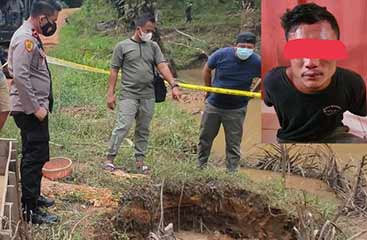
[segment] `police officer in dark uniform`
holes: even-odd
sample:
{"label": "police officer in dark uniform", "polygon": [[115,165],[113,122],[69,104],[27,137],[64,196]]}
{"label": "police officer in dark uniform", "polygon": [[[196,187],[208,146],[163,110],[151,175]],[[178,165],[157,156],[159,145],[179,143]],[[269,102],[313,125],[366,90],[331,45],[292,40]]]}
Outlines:
{"label": "police officer in dark uniform", "polygon": [[22,202],[26,220],[37,224],[57,222],[57,216],[43,212],[39,207],[48,207],[53,205],[53,201],[41,196],[40,192],[42,175],[42,168],[45,162],[49,161],[49,138],[48,115],[52,110],[53,101],[51,75],[48,66],[44,49],[39,34],[46,36],[52,36],[56,31],[56,23],[61,6],[56,0],[38,0],[33,2],[30,14],[30,18],[16,31],[11,40],[9,51],[9,69],[14,79],[11,88],[11,113],[14,118],[15,122],[21,133],[22,145],[21,177],[22,189]]}

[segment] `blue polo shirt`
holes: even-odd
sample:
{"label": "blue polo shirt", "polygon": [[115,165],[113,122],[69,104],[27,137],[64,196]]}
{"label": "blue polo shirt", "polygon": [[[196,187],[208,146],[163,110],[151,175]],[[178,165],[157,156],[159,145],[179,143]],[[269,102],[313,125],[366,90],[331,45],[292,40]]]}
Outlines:
{"label": "blue polo shirt", "polygon": [[[261,73],[261,59],[259,55],[254,52],[247,60],[243,61],[238,58],[235,53],[235,48],[227,47],[218,50],[209,57],[207,64],[210,69],[215,69],[215,75],[211,85],[214,87],[249,91],[252,83],[253,78],[260,77]],[[221,94],[211,93],[207,99],[210,104],[216,107],[226,109],[235,109],[247,106],[249,98],[245,97]]]}

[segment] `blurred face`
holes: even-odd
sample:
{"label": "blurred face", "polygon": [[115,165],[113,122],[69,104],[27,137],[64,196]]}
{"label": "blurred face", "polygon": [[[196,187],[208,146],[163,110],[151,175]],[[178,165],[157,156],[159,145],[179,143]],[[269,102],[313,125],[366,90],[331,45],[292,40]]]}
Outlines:
{"label": "blurred face", "polygon": [[[336,60],[314,59],[306,58],[290,59],[290,66],[287,70],[287,74],[297,89],[305,93],[314,93],[322,90],[328,87],[331,81],[331,78],[336,70]],[[330,24],[326,21],[322,21],[314,24],[302,24],[293,31],[288,34],[288,40],[301,39],[312,39],[333,40],[337,40],[337,36]]]}

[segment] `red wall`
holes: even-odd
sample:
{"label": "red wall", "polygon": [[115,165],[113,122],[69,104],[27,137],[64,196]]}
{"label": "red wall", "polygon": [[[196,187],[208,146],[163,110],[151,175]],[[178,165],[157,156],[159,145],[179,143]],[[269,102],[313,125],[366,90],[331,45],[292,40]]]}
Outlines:
{"label": "red wall", "polygon": [[285,42],[284,32],[280,24],[280,18],[288,7],[290,9],[296,5],[302,3],[313,2],[321,6],[326,6],[329,11],[336,17],[341,31],[341,40],[346,45],[349,55],[348,59],[338,62],[338,66],[349,68],[361,74],[367,83],[367,0],[316,0],[312,1],[302,0],[262,0],[262,16],[261,23],[262,27],[261,40],[262,71],[263,75],[273,67],[281,65],[287,65],[287,61],[283,59],[283,49]]}

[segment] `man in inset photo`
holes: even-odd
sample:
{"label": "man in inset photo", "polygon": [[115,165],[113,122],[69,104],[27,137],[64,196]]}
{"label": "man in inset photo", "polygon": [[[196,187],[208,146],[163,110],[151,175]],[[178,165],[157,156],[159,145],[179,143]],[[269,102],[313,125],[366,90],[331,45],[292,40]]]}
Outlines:
{"label": "man in inset photo", "polygon": [[349,132],[349,127],[343,124],[343,115],[346,111],[359,116],[367,116],[366,95],[366,87],[363,79],[359,74],[351,70],[342,68],[337,66],[337,60],[347,58],[346,48],[340,40],[340,30],[337,20],[326,8],[313,3],[297,5],[291,10],[287,10],[281,18],[281,24],[284,30],[287,42],[284,51],[285,58],[289,59],[290,65],[273,68],[266,75],[263,81],[263,96],[265,104],[270,107],[274,107],[279,121],[280,127],[277,132],[277,142],[282,143],[308,142],[317,143],[366,143],[366,140]]}

